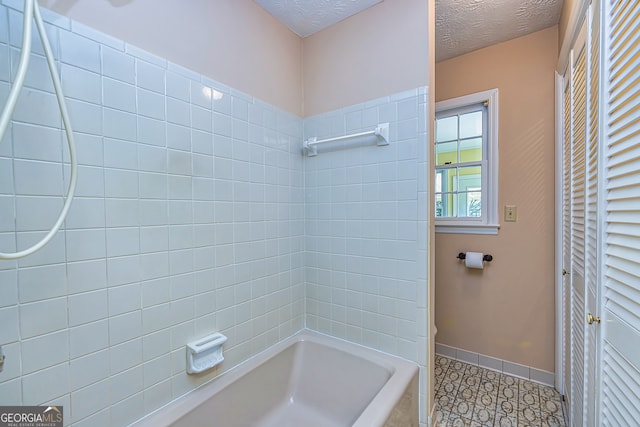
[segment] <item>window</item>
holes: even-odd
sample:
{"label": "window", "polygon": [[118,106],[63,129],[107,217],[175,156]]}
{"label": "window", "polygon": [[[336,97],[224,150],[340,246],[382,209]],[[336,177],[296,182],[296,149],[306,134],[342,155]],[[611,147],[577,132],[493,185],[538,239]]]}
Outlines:
{"label": "window", "polygon": [[435,142],[435,201],[436,231],[448,233],[497,234],[499,228],[497,210],[497,187],[498,169],[497,132],[498,91],[496,89],[436,103]]}

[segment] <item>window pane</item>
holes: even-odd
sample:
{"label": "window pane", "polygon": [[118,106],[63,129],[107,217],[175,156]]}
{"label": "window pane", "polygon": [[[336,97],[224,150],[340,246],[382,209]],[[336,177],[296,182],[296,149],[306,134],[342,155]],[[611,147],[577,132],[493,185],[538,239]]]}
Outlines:
{"label": "window pane", "polygon": [[456,167],[452,167],[454,168],[439,169],[436,173],[441,175],[441,183],[442,187],[441,192],[448,192],[457,191],[457,174],[458,172]]}
{"label": "window pane", "polygon": [[458,137],[458,116],[453,116],[436,120],[436,141],[439,142],[456,140]]}
{"label": "window pane", "polygon": [[435,195],[436,202],[435,211],[436,217],[454,217],[456,210],[455,198],[455,194],[451,193],[444,193]]}
{"label": "window pane", "polygon": [[482,138],[474,138],[460,141],[460,162],[473,162],[482,161]]}
{"label": "window pane", "polygon": [[457,212],[459,217],[481,217],[482,211],[481,192],[477,191],[478,192],[466,192],[458,193],[457,206]]}
{"label": "window pane", "polygon": [[454,142],[438,143],[436,145],[436,165],[441,165],[454,163],[458,163],[458,150],[457,143],[455,140]]}
{"label": "window pane", "polygon": [[445,214],[443,209],[443,205],[442,198],[443,200],[442,194],[436,194],[435,197],[435,216],[437,217],[441,217],[445,216]]}
{"label": "window pane", "polygon": [[478,191],[473,191],[475,192],[461,193],[459,195],[466,195],[465,205],[465,216],[472,217],[478,217],[482,216],[482,194]]}
{"label": "window pane", "polygon": [[478,111],[470,113],[464,114],[460,116],[460,138],[467,138],[474,137],[482,135],[482,111]]}
{"label": "window pane", "polygon": [[482,185],[481,172],[481,166],[471,166],[469,167],[463,167],[459,168],[459,174],[458,187],[456,191],[471,191],[480,190]]}

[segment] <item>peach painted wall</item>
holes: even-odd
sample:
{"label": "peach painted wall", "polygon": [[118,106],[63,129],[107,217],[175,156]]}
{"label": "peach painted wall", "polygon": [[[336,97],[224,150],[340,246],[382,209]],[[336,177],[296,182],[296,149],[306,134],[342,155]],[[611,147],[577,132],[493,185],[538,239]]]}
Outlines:
{"label": "peach painted wall", "polygon": [[302,40],[252,0],[191,0],[186,7],[184,0],[39,0],[41,5],[61,14],[153,53],[300,116],[303,112],[302,95]]}
{"label": "peach painted wall", "polygon": [[428,85],[429,71],[429,59],[428,2],[424,0],[387,0],[324,30],[304,39],[304,94],[305,116],[309,116],[415,88]]}
{"label": "peach painted wall", "polygon": [[[501,227],[497,236],[437,234],[435,241],[436,324],[438,329],[436,342],[548,371],[554,372],[554,107],[554,74],[557,57],[558,30],[556,26],[541,31],[436,64],[436,101],[495,88],[499,88],[499,207]],[[493,254],[495,260],[482,271],[468,270],[455,258],[458,252],[477,251]],[[504,222],[502,216],[505,203],[518,207],[518,220],[514,223]]]}

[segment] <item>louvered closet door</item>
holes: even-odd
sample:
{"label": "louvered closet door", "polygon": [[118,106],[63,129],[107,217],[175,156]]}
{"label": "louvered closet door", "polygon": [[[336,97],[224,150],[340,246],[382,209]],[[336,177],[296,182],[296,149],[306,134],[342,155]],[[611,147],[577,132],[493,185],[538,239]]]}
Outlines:
{"label": "louvered closet door", "polygon": [[[592,1],[589,11],[589,20],[587,42],[588,61],[587,68],[588,72],[587,91],[587,120],[586,173],[585,194],[586,198],[585,235],[585,286],[586,290],[585,311],[596,317],[599,315],[599,276],[602,272],[598,260],[602,258],[599,252],[600,230],[598,210],[600,152],[600,46],[601,41],[600,22],[600,1]],[[585,426],[599,426],[598,400],[599,380],[599,350],[600,328],[598,323],[586,324],[583,316],[582,321],[585,328],[584,355],[584,408],[583,417]]]}
{"label": "louvered closet door", "polygon": [[563,100],[563,166],[562,179],[563,183],[562,210],[562,253],[563,271],[562,278],[563,300],[563,341],[562,358],[564,377],[563,382],[566,402],[571,402],[571,340],[571,276],[567,273],[571,262],[571,206],[570,202],[571,190],[571,83],[570,71],[565,78],[565,86]]}
{"label": "louvered closet door", "polygon": [[586,85],[587,61],[586,46],[576,51],[571,82],[572,125],[571,140],[571,192],[569,201],[571,213],[570,295],[571,305],[570,319],[571,331],[571,353],[570,412],[571,424],[575,426],[583,426],[584,379],[585,281],[585,178],[586,122],[586,96],[587,89]]}
{"label": "louvered closet door", "polygon": [[600,187],[599,181],[600,131],[600,24],[599,1],[593,0],[585,24],[571,52],[570,68],[565,76],[565,87],[563,103],[563,199],[562,212],[563,266],[570,274],[563,275],[564,299],[564,334],[563,363],[565,375],[564,389],[571,426],[597,426],[598,413],[597,408],[599,384],[598,366],[599,362],[599,337],[597,324],[587,325],[587,313],[599,314],[599,262],[600,256],[599,235],[601,228],[598,216]]}
{"label": "louvered closet door", "polygon": [[640,29],[640,2],[636,0],[613,1],[606,0],[606,12],[607,75],[606,134],[604,164],[604,190],[606,218],[604,248],[603,301],[603,340],[601,382],[601,426],[639,425],[640,421]]}

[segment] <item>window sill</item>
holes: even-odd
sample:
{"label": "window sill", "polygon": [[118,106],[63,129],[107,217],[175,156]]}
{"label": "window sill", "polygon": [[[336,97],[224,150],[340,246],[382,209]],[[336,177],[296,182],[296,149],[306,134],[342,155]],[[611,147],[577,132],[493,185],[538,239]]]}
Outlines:
{"label": "window sill", "polygon": [[488,235],[497,235],[501,224],[475,224],[471,225],[459,224],[435,224],[435,233],[452,234],[465,234]]}

